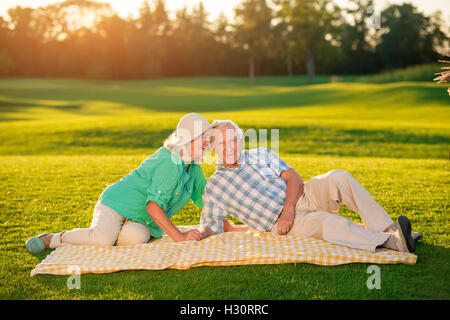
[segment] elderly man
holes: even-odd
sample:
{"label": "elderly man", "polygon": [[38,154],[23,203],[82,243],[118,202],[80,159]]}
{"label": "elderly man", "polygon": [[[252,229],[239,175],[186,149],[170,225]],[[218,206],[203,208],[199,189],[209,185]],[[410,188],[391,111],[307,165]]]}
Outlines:
{"label": "elderly man", "polygon": [[[218,156],[217,170],[208,181],[203,196],[203,208],[200,223],[203,238],[222,232],[233,231],[245,231],[250,227],[263,232],[269,231],[280,234],[293,234],[321,239],[335,244],[372,251],[379,247],[383,247],[404,252],[415,252],[415,242],[412,237],[410,220],[403,216],[399,217],[396,225],[383,208],[378,204],[364,187],[347,172],[339,169],[332,170],[324,174],[316,176],[304,183],[300,175],[268,148],[243,150],[244,136],[238,126],[231,121],[226,120],[213,122],[215,129],[212,138],[211,147]],[[339,209],[342,204],[359,213],[364,224],[365,228],[338,214]],[[231,215],[245,223],[248,227],[235,227],[227,218]]]}

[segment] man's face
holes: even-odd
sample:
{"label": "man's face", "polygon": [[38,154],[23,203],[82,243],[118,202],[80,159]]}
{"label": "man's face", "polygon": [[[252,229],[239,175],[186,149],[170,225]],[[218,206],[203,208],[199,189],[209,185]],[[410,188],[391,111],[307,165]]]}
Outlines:
{"label": "man's face", "polygon": [[214,151],[218,156],[222,164],[236,164],[240,153],[238,135],[234,127],[230,126],[226,126],[223,128],[215,130],[213,141],[211,146]]}

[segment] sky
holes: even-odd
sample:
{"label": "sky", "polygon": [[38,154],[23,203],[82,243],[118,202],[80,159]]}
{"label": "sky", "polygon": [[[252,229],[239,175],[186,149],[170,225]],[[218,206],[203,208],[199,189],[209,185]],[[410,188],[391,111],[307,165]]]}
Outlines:
{"label": "sky", "polygon": [[[380,11],[389,4],[413,3],[421,11],[429,14],[437,10],[441,10],[443,14],[442,17],[450,26],[450,0],[375,0],[375,12]],[[209,18],[210,21],[215,20],[221,12],[228,16],[231,20],[234,14],[234,8],[243,0],[202,0],[203,4],[207,12],[210,13]],[[101,0],[104,2],[109,2],[113,8],[117,11],[119,15],[125,18],[129,16],[136,16],[138,10],[141,5],[143,0]],[[62,1],[64,0],[0,0],[0,15],[5,16],[8,8],[19,5],[29,7],[36,7],[43,6],[49,3]],[[166,7],[168,11],[173,12],[177,9],[181,8],[185,5],[190,8],[201,0],[166,0]],[[348,4],[348,0],[334,0],[337,4],[344,6]],[[152,0],[148,1],[152,4]]]}

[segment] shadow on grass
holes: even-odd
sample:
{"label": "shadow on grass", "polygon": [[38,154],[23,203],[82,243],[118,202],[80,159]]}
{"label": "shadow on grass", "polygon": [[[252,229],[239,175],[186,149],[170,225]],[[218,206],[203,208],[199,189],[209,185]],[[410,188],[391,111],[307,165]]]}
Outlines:
{"label": "shadow on grass", "polygon": [[[36,90],[31,87],[16,89],[10,89],[6,92],[0,91],[3,95],[15,99],[37,99],[69,101],[102,101],[118,103],[155,111],[166,112],[209,112],[282,108],[312,106],[326,106],[339,104],[354,105],[381,103],[376,107],[384,107],[386,101],[393,103],[405,104],[411,101],[411,106],[431,103],[448,104],[448,97],[442,87],[433,87],[407,83],[379,85],[356,84],[320,85],[296,85],[286,80],[261,80],[265,84],[258,86],[245,86],[241,84],[242,80],[228,79],[224,82],[208,82],[208,79],[185,79],[184,83],[180,80],[147,82],[125,82],[120,86],[104,83],[98,83],[82,82],[77,85],[69,85],[56,88],[46,87]],[[5,102],[8,109],[0,107],[0,112],[12,112],[18,108],[31,107],[38,105]],[[71,107],[56,106],[55,108],[73,111],[80,107],[75,105]],[[118,86],[120,89],[111,89]]]}
{"label": "shadow on grass", "polygon": [[315,143],[325,140],[332,140],[332,142],[349,143],[356,141],[361,143],[376,142],[404,143],[413,144],[446,144],[450,143],[450,135],[442,135],[430,133],[418,133],[410,131],[397,129],[393,128],[384,130],[376,129],[352,129],[340,128],[335,126],[317,125],[310,125],[306,126],[290,126],[270,128],[248,127],[242,125],[242,130],[255,129],[258,133],[260,129],[268,129],[268,142],[271,138],[271,129],[279,129],[279,135],[280,141],[299,140],[303,141],[307,138]]}
{"label": "shadow on grass", "polygon": [[[365,156],[404,158],[440,158],[447,157],[448,147],[450,143],[450,135],[445,135],[429,132],[414,132],[410,130],[402,130],[393,128],[384,130],[378,129],[360,129],[342,128],[334,126],[318,125],[312,125],[308,126],[299,126],[279,127],[274,129],[279,129],[279,151],[285,153],[292,153],[324,155],[352,156],[356,157]],[[270,128],[268,128],[267,145],[271,148],[271,135]],[[260,128],[254,128],[258,133]],[[250,128],[244,127],[245,130]]]}
{"label": "shadow on grass", "polygon": [[[53,105],[45,105],[36,103],[15,101],[5,100],[0,99],[0,113],[9,113],[20,112],[30,108],[43,107],[58,110],[71,112],[73,111],[77,111],[81,110],[82,106],[81,104],[75,104]],[[1,118],[0,121],[7,121],[18,120],[17,118]]]}
{"label": "shadow on grass", "polygon": [[[358,157],[369,156],[399,158],[442,158],[448,156],[448,146],[450,142],[450,136],[434,133],[417,132],[395,129],[380,130],[340,128],[334,126],[319,125],[303,126],[277,127],[279,131],[279,152],[297,154],[333,155]],[[51,144],[40,146],[39,141],[22,151],[28,154],[32,153],[47,152],[54,150],[65,153],[70,153],[71,148],[76,149],[83,148],[87,151],[91,148],[99,150],[110,150],[153,149],[161,147],[164,141],[171,133],[172,129],[155,130],[155,128],[147,128],[143,126],[129,126],[125,127],[92,128],[72,131],[54,132],[44,141],[51,141]],[[267,147],[271,148],[271,128],[268,128]],[[28,139],[44,139],[45,133],[37,137],[28,137]],[[259,146],[264,145],[261,140],[257,140]],[[250,147],[248,136],[246,146]],[[260,128],[253,128],[258,133]],[[244,131],[251,128],[243,127]],[[21,151],[17,148],[16,153]]]}
{"label": "shadow on grass", "polygon": [[153,131],[147,130],[141,127],[124,128],[110,128],[106,129],[98,128],[93,129],[76,131],[72,133],[72,141],[66,145],[69,147],[73,146],[80,147],[106,147],[131,149],[146,148],[158,148],[162,146],[164,141],[173,131],[168,129],[157,131]]}

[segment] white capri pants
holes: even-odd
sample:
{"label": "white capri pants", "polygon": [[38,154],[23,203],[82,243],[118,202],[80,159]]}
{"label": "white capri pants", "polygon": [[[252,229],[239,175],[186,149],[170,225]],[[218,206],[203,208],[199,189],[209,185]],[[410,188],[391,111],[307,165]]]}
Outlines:
{"label": "white capri pants", "polygon": [[[348,172],[336,169],[312,178],[304,184],[304,192],[296,204],[294,225],[288,234],[293,234],[321,239],[331,243],[374,252],[377,246],[381,245],[388,239],[390,234],[383,232],[394,223],[385,210],[379,205],[365,188]],[[344,217],[338,215],[339,207],[343,204],[360,215],[365,228]],[[272,227],[271,232],[277,233],[278,222]]]}
{"label": "white capri pants", "polygon": [[56,248],[65,244],[86,245],[108,246],[119,245],[129,245],[147,243],[150,239],[150,230],[142,224],[129,221],[124,218],[113,209],[99,202],[95,206],[91,224],[89,228],[79,228],[55,234],[52,238],[49,247]]}

